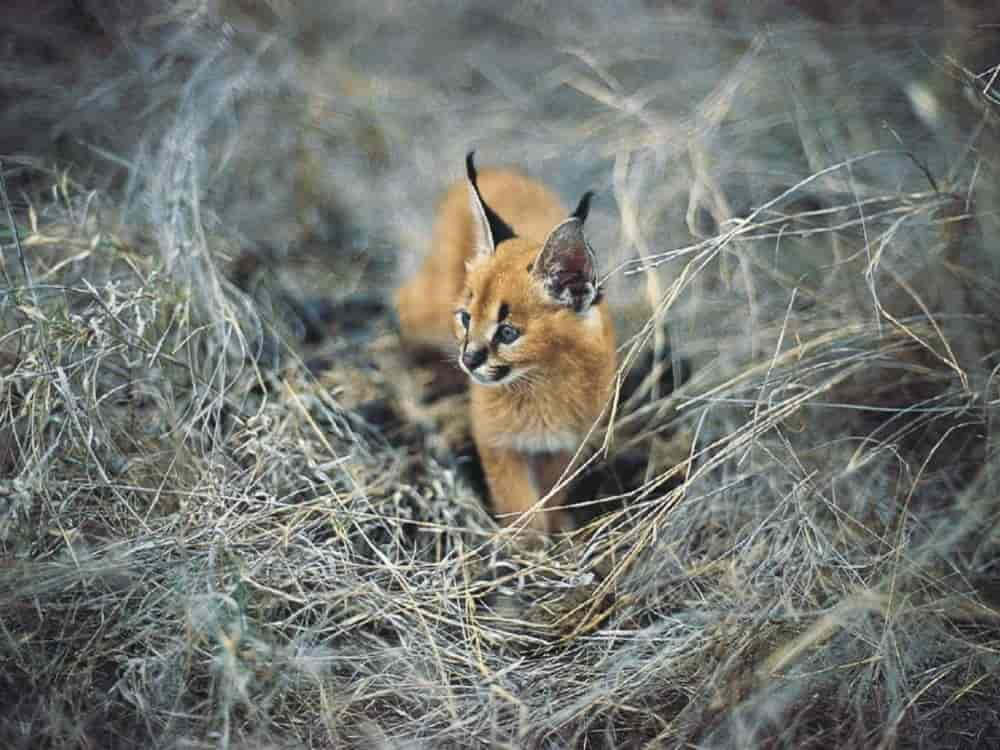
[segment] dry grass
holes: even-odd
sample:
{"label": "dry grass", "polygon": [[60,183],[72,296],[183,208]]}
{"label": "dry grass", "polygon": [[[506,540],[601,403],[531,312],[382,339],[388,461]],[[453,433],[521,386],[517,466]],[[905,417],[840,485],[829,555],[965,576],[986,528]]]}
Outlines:
{"label": "dry grass", "polygon": [[[921,26],[890,10],[760,9],[750,16],[719,5],[557,10],[372,6],[303,11],[278,3],[177,4],[171,14],[87,6],[5,30],[0,90],[18,93],[0,115],[6,212],[0,215],[0,745],[13,748],[509,747],[970,748],[1000,745],[1000,489],[993,431],[1000,395],[997,182],[1000,46],[995,25],[954,3],[929,8]],[[576,495],[590,524],[543,550],[523,550],[491,518],[480,497],[459,394],[427,399],[436,368],[408,364],[381,303],[423,250],[434,200],[470,147],[549,179],[569,201],[587,186],[601,190],[590,224],[622,328],[623,398]],[[691,373],[676,389],[664,370]]]}

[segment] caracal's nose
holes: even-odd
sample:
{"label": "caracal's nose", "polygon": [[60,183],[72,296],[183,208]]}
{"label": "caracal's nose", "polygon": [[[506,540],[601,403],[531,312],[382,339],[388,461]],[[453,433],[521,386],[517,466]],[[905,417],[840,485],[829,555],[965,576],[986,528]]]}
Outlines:
{"label": "caracal's nose", "polygon": [[476,349],[467,348],[463,353],[461,359],[464,366],[471,371],[476,369],[486,361],[488,354],[486,348]]}

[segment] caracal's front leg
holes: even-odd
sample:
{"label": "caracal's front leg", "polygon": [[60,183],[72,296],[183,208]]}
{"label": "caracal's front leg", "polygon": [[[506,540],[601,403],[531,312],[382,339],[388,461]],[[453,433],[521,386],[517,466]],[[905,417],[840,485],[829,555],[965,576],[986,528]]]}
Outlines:
{"label": "caracal's front leg", "polygon": [[564,507],[568,496],[568,488],[565,483],[557,492],[549,494],[563,476],[570,476],[568,470],[574,454],[559,452],[560,453],[542,453],[531,455],[531,461],[537,485],[540,490],[540,496],[550,495],[545,504],[546,528],[548,532],[569,531],[576,527],[568,510]]}
{"label": "caracal's front leg", "polygon": [[566,512],[560,508],[563,492],[548,501],[545,507],[540,507],[538,503],[555,481],[548,478],[554,474],[556,479],[561,473],[561,467],[557,472],[551,455],[526,454],[512,449],[480,445],[480,456],[492,498],[495,511],[501,524],[508,526],[521,523],[526,528],[545,533],[549,533],[566,528]]}

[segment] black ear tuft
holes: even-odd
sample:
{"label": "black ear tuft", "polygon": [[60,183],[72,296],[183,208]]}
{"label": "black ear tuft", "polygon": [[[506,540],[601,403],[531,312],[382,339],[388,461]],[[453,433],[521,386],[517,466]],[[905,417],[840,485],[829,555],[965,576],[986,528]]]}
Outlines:
{"label": "black ear tuft", "polygon": [[572,212],[571,217],[579,219],[581,223],[585,222],[589,213],[590,203],[594,195],[594,191],[587,191],[582,196],[575,210]]}
{"label": "black ear tuft", "polygon": [[475,187],[478,193],[477,176],[477,172],[474,163],[475,150],[470,150],[466,156],[466,160],[467,176],[471,184]]}
{"label": "black ear tuft", "polygon": [[474,163],[475,150],[468,152],[466,159],[467,176],[479,206],[487,223],[492,247],[489,252],[502,242],[516,236],[512,228],[504,220],[500,218],[484,200],[477,184],[478,175]]}

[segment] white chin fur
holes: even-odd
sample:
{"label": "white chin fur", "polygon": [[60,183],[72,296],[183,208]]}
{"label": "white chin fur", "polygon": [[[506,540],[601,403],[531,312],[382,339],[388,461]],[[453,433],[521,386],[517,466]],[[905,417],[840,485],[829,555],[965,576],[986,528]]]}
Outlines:
{"label": "white chin fur", "polygon": [[495,380],[485,378],[475,373],[470,372],[466,370],[467,373],[476,384],[488,387],[499,387],[509,383],[516,379],[517,374],[513,372],[508,373],[505,377]]}
{"label": "white chin fur", "polygon": [[512,383],[524,374],[524,370],[510,370],[504,377],[497,379],[490,379],[482,374],[471,371],[459,360],[459,364],[461,368],[470,378],[476,384],[488,387],[500,387]]}

